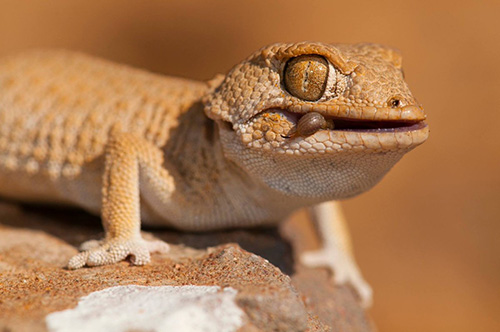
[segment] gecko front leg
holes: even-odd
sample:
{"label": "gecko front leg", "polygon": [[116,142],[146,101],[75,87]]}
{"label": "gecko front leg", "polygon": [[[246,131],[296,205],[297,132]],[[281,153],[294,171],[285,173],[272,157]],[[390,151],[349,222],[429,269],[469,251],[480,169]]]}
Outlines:
{"label": "gecko front leg", "polygon": [[317,226],[323,241],[323,247],[316,251],[306,252],[300,257],[303,264],[312,267],[327,267],[333,271],[333,277],[336,284],[350,284],[357,293],[364,307],[369,307],[372,303],[372,290],[368,283],[364,280],[354,259],[352,251],[352,247],[345,220],[338,202],[330,201],[315,206],[310,209],[311,215]]}
{"label": "gecko front leg", "polygon": [[102,199],[102,220],[105,232],[105,238],[99,241],[93,240],[83,243],[81,247],[82,252],[71,258],[68,264],[68,269],[76,269],[85,266],[99,266],[118,262],[130,256],[133,265],[143,265],[150,262],[150,252],[167,252],[169,247],[164,241],[147,241],[142,238],[140,232],[140,188],[139,179],[141,174],[146,181],[152,182],[156,192],[161,193],[165,200],[174,191],[174,181],[163,166],[163,156],[161,151],[152,144],[144,139],[128,133],[122,133],[114,129],[111,134],[105,150],[105,169],[103,178]]}

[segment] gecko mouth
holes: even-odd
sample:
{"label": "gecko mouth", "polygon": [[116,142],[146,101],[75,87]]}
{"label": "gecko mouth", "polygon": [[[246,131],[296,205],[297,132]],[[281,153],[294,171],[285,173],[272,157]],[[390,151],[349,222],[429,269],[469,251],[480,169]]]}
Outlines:
{"label": "gecko mouth", "polygon": [[302,136],[308,136],[319,130],[343,131],[350,132],[360,132],[377,133],[398,132],[411,131],[420,130],[428,125],[422,120],[374,120],[342,117],[325,115],[314,111],[314,110],[304,114],[297,113],[282,109],[273,109],[272,111],[279,113],[293,123],[295,127],[292,131]]}
{"label": "gecko mouth", "polygon": [[304,113],[278,108],[270,108],[260,112],[253,117],[241,127],[236,127],[239,131],[243,143],[252,148],[268,150],[275,149],[280,153],[295,154],[334,153],[354,151],[372,151],[377,152],[382,150],[393,151],[416,147],[427,139],[429,132],[428,125],[424,122],[425,116],[421,108],[414,107],[406,109],[396,109],[390,114],[388,110],[381,109],[378,114],[370,113],[370,109],[364,112],[357,110],[333,114],[327,114],[323,111],[312,110]]}

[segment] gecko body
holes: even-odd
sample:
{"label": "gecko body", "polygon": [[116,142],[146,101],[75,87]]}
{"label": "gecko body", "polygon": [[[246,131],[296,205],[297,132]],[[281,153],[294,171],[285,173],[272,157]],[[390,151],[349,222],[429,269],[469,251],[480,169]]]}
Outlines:
{"label": "gecko body", "polygon": [[88,241],[81,246],[83,251],[69,260],[69,268],[110,264],[130,257],[133,264],[142,265],[150,261],[150,251],[168,251],[168,245],[160,241],[145,241],[140,234],[141,222],[194,231],[276,224],[298,208],[309,207],[324,239],[324,249],[303,255],[303,261],[311,266],[326,265],[333,269],[335,281],[352,283],[365,304],[371,301],[371,290],[361,276],[352,256],[349,240],[338,204],[332,201],[357,195],[373,187],[403,155],[426,140],[428,131],[423,110],[411,94],[403,78],[400,53],[389,48],[372,44],[345,45],[304,42],[289,44],[276,44],[262,48],[234,67],[224,76],[220,75],[206,83],[157,75],[73,52],[59,51],[34,51],[0,59],[0,196],[27,202],[41,202],[73,205],[101,215],[105,232],[105,239]]}

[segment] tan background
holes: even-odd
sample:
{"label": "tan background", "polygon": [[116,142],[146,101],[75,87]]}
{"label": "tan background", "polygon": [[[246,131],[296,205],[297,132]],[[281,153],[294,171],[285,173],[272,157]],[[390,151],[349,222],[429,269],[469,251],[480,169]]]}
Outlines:
{"label": "tan background", "polygon": [[159,72],[199,79],[208,79],[216,73],[225,71],[257,48],[272,42],[309,40],[343,42],[369,41],[395,46],[403,52],[406,77],[415,95],[427,109],[431,131],[430,140],[402,160],[382,183],[368,193],[346,202],[345,206],[355,243],[358,260],[366,277],[375,289],[375,305],[371,311],[380,331],[500,331],[500,325],[500,159],[500,26],[499,21],[500,1],[373,1],[246,1],[87,1],[0,1],[0,55],[35,47],[61,47],[78,50]]}

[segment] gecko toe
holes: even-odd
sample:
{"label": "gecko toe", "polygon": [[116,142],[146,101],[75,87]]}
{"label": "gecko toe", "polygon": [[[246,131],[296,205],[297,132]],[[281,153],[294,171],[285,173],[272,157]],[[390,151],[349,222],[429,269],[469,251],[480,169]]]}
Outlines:
{"label": "gecko toe", "polygon": [[83,244],[81,248],[88,248],[87,250],[80,253],[71,258],[68,264],[68,269],[77,269],[86,266],[98,266],[116,263],[130,257],[130,262],[134,265],[145,265],[151,261],[150,253],[155,252],[165,253],[169,251],[169,245],[163,241],[157,240],[147,241],[141,238],[125,241],[88,241]]}
{"label": "gecko toe", "polygon": [[86,241],[80,245],[80,251],[86,251],[98,248],[102,245],[103,241],[101,240],[88,240],[90,241]]}
{"label": "gecko toe", "polygon": [[104,245],[99,248],[91,250],[86,263],[89,266],[98,266],[112,264],[120,261],[125,259],[129,254],[129,250],[125,247],[121,245]]}
{"label": "gecko toe", "polygon": [[87,252],[82,252],[72,257],[69,261],[67,265],[67,268],[71,270],[78,269],[86,265],[86,264],[89,254],[88,250]]}
{"label": "gecko toe", "polygon": [[143,247],[142,248],[138,248],[131,253],[130,258],[131,263],[134,265],[144,265],[150,262],[150,253],[148,249]]}
{"label": "gecko toe", "polygon": [[361,300],[361,303],[364,308],[368,308],[372,306],[373,304],[373,293],[372,289],[367,283],[362,280],[361,284],[358,283],[357,290],[359,296]]}
{"label": "gecko toe", "polygon": [[327,265],[328,265],[328,261],[322,251],[310,251],[302,254],[300,257],[301,262],[306,266],[311,267],[321,267]]}
{"label": "gecko toe", "polygon": [[170,251],[170,247],[166,242],[159,240],[152,240],[150,241],[145,241],[149,252],[152,253],[166,253]]}

